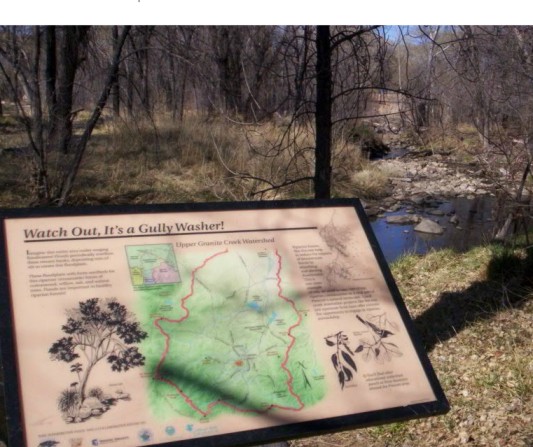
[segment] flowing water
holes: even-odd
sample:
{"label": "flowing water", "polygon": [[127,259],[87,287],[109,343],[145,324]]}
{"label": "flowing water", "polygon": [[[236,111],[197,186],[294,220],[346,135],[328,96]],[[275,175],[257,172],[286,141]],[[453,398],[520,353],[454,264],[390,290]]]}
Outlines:
{"label": "flowing water", "polygon": [[[427,234],[414,231],[414,225],[407,225],[387,224],[386,215],[406,215],[406,207],[394,212],[385,213],[383,217],[371,219],[371,225],[386,259],[390,263],[404,254],[423,254],[432,249],[449,248],[459,251],[465,251],[477,245],[483,244],[491,239],[495,224],[493,217],[496,199],[491,196],[478,196],[473,199],[461,197],[456,198],[426,207],[417,208],[415,211],[417,215],[436,221],[446,230],[440,235]],[[456,225],[450,223],[450,217],[455,214],[460,222]],[[441,216],[433,214],[438,210],[445,214]]]}

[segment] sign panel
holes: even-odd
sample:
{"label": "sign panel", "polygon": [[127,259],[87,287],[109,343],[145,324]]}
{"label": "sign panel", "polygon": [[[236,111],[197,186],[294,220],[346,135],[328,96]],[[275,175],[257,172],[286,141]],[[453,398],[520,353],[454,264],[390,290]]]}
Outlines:
{"label": "sign panel", "polygon": [[13,445],[39,446],[142,445],[245,445],[445,412],[449,406],[425,354],[414,337],[411,321],[357,200],[209,204],[49,210],[6,210],[3,215],[4,289],[2,297],[2,335],[10,434]]}

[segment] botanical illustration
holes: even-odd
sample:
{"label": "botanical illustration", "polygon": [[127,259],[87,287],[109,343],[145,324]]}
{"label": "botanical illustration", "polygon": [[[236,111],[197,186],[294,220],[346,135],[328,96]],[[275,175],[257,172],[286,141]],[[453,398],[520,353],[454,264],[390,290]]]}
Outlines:
{"label": "botanical illustration", "polygon": [[100,302],[99,298],[92,298],[79,303],[79,307],[67,311],[67,322],[61,328],[66,335],[53,343],[49,351],[52,360],[62,361],[70,364],[70,370],[74,377],[73,382],[62,391],[58,399],[58,407],[66,422],[81,422],[93,416],[99,416],[120,400],[130,400],[130,395],[121,389],[112,394],[107,393],[100,387],[88,387],[91,372],[96,364],[105,359],[109,364],[112,371],[118,372],[127,371],[132,368],[144,365],[145,358],[134,345],[147,337],[146,332],[142,331],[139,324],[127,310],[125,306],[112,299]]}
{"label": "botanical illustration", "polygon": [[357,370],[356,364],[354,358],[355,355],[349,346],[349,338],[341,331],[338,333],[325,337],[326,345],[336,348],[336,352],[330,357],[337,374],[338,380],[342,388],[344,388],[345,383],[352,381]]}
{"label": "botanical illustration", "polygon": [[323,271],[327,289],[332,290],[349,287],[353,285],[355,281],[359,280],[363,277],[368,276],[366,270],[353,250],[352,231],[349,227],[341,225],[335,224],[335,211],[331,216],[330,221],[319,229],[319,235],[331,252],[332,258],[325,267]]}
{"label": "botanical illustration", "polygon": [[383,363],[386,361],[391,361],[393,357],[401,357],[402,353],[398,346],[389,340],[394,334],[390,329],[397,331],[398,327],[394,322],[389,321],[385,313],[379,315],[371,316],[366,320],[356,314],[357,320],[367,328],[370,335],[360,339],[358,346],[354,350],[350,346],[350,339],[343,331],[324,337],[326,344],[336,350],[331,356],[333,366],[337,373],[337,378],[342,389],[344,389],[345,384],[353,380],[358,370],[357,365],[355,360],[356,354],[360,354],[365,361],[375,360],[379,363]]}
{"label": "botanical illustration", "polygon": [[[370,336],[360,340],[360,345],[356,348],[356,352],[362,354],[364,360],[368,361],[373,359],[380,363],[387,361],[391,361],[393,357],[401,357],[402,353],[397,345],[389,340],[395,334],[386,328],[389,327],[393,328],[397,326],[387,320],[385,314],[370,317],[367,321],[356,314],[356,318],[370,330]],[[377,320],[374,324],[371,320]]]}

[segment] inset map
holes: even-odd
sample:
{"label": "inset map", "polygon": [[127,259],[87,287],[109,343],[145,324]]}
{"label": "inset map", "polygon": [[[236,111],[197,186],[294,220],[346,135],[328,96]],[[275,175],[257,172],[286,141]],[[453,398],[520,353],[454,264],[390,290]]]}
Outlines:
{"label": "inset map", "polygon": [[139,245],[126,246],[126,252],[132,283],[135,288],[163,284],[179,283],[181,280],[177,265],[176,259],[172,244],[161,244]]}

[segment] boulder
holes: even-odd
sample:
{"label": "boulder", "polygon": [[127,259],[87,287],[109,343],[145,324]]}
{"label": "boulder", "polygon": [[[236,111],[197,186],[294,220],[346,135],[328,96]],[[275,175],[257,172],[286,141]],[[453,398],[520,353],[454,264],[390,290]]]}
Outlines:
{"label": "boulder", "polygon": [[412,197],[411,198],[411,202],[416,205],[420,206],[421,205],[425,202],[425,196],[421,195],[416,195]]}
{"label": "boulder", "polygon": [[395,204],[388,208],[387,212],[394,212],[399,211],[402,207],[402,206],[398,204]]}
{"label": "boulder", "polygon": [[435,222],[429,219],[422,218],[419,224],[413,228],[415,231],[424,233],[433,234],[441,234],[444,232],[444,228],[442,226]]}
{"label": "boulder", "polygon": [[389,224],[404,225],[416,224],[420,221],[420,217],[416,215],[405,215],[387,216],[385,221]]}

